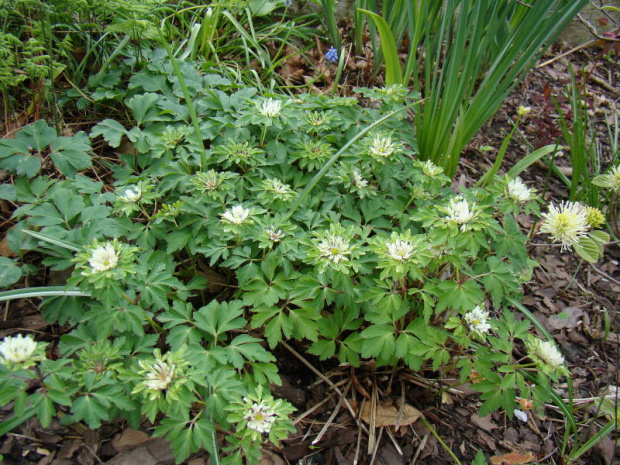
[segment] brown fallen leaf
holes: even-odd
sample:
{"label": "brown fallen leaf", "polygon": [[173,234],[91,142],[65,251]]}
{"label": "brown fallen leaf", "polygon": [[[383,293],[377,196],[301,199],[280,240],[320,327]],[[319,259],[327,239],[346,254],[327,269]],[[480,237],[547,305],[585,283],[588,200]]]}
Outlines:
{"label": "brown fallen leaf", "polygon": [[574,307],[566,307],[558,314],[549,316],[547,322],[547,327],[553,330],[570,329],[576,328],[581,322],[581,318],[584,313],[581,309]]}
{"label": "brown fallen leaf", "polygon": [[260,465],[285,465],[284,461],[280,456],[273,453],[267,450],[263,450],[263,455],[260,460]]}
{"label": "brown fallen leaf", "polygon": [[117,434],[111,442],[112,447],[119,453],[129,450],[149,440],[151,438],[145,432],[134,430],[130,428],[124,431],[120,434]]}
{"label": "brown fallen leaf", "polygon": [[533,453],[529,452],[525,454],[522,454],[517,451],[514,451],[507,454],[494,456],[490,459],[492,465],[519,465],[528,464],[537,459]]}
{"label": "brown fallen leaf", "polygon": [[484,430],[490,432],[494,429],[498,428],[497,424],[493,422],[490,415],[484,417],[480,417],[474,413],[470,419],[475,425]]}
{"label": "brown fallen leaf", "polygon": [[5,236],[0,242],[0,256],[12,258],[17,256],[17,254],[11,250],[8,244],[7,238]]}
{"label": "brown fallen leaf", "polygon": [[[393,404],[384,402],[377,405],[376,419],[375,424],[376,427],[392,426],[406,426],[415,422],[422,414],[420,411],[407,404],[403,406],[402,412],[395,406]],[[360,418],[365,422],[370,424],[371,410],[371,403],[366,401],[360,413]]]}

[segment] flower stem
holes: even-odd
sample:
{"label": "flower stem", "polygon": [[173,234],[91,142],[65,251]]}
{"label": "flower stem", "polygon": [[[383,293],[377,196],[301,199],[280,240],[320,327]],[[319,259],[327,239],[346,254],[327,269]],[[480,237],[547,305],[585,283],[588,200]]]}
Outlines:
{"label": "flower stem", "polygon": [[461,461],[458,458],[454,453],[447,445],[438,434],[428,420],[424,416],[420,416],[420,419],[430,431],[437,440],[446,451],[458,465],[462,465]]}

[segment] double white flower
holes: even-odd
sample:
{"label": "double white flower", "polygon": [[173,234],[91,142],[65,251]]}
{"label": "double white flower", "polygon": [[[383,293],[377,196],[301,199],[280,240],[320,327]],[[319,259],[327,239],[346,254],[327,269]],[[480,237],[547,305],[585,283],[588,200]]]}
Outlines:
{"label": "double white flower", "polygon": [[137,203],[141,199],[142,195],[142,190],[138,185],[132,186],[124,190],[123,194],[119,197],[123,202],[130,203]]}
{"label": "double white flower", "polygon": [[[269,433],[276,419],[276,413],[274,409],[270,407],[262,401],[260,404],[254,403],[250,406],[249,411],[245,414],[244,419],[247,420],[247,427],[261,433]],[[248,399],[246,398],[243,400],[248,404]]]}
{"label": "double white flower", "polygon": [[375,157],[380,159],[384,159],[390,157],[396,150],[397,146],[392,140],[389,136],[384,136],[378,133],[372,140],[372,142],[369,148],[369,152]]}
{"label": "double white flower", "polygon": [[359,169],[354,169],[352,172],[352,183],[356,188],[361,189],[362,189],[368,186],[368,181],[364,179]]}
{"label": "double white flower", "polygon": [[240,225],[246,222],[250,214],[250,210],[245,208],[241,205],[237,205],[226,211],[221,215],[222,221],[235,225]]}
{"label": "double white flower", "polygon": [[532,199],[535,192],[535,189],[530,189],[525,185],[521,179],[517,177],[508,182],[506,188],[508,198],[518,203],[523,203],[528,201]]}
{"label": "double white flower", "polygon": [[34,361],[32,358],[37,347],[37,343],[30,337],[24,337],[19,333],[16,337],[5,337],[0,344],[0,362],[5,365],[11,366]]}
{"label": "double white flower", "polygon": [[410,242],[402,240],[395,240],[395,241],[386,243],[387,253],[388,256],[393,259],[401,262],[407,260],[413,256],[415,250],[415,246]]}
{"label": "double white flower", "polygon": [[544,341],[533,337],[528,341],[527,345],[530,354],[540,360],[552,370],[556,370],[563,366],[565,359],[555,345],[549,341]]}
{"label": "double white flower", "polygon": [[476,306],[475,308],[464,316],[464,320],[468,325],[471,331],[481,336],[489,332],[491,328],[490,324],[486,323],[489,317],[489,313],[481,308],[480,306]]}
{"label": "double white flower", "polygon": [[554,242],[561,242],[562,245],[561,250],[571,247],[578,243],[580,238],[586,236],[589,229],[587,218],[587,210],[581,204],[574,202],[562,202],[559,208],[551,204],[548,212],[542,215],[544,221],[540,228],[540,232],[549,234]]}
{"label": "double white flower", "polygon": [[470,206],[466,199],[461,197],[451,198],[450,203],[446,209],[447,217],[448,221],[452,223],[460,226],[461,231],[465,231],[467,223],[471,222],[477,215],[473,207]]}
{"label": "double white flower", "polygon": [[275,243],[280,242],[280,240],[284,238],[286,235],[283,231],[274,227],[270,227],[265,230],[265,232],[269,239],[270,240]]}
{"label": "double white flower", "polygon": [[434,177],[442,173],[443,172],[443,168],[436,165],[435,165],[432,161],[428,160],[422,165],[422,170],[423,174],[429,177]]}
{"label": "double white flower", "polygon": [[349,242],[344,238],[340,236],[329,234],[326,238],[317,245],[317,248],[321,257],[326,259],[336,264],[349,260],[348,254],[349,256],[351,253],[351,248]]}
{"label": "double white flower", "polygon": [[282,101],[270,98],[267,98],[258,104],[258,110],[261,115],[265,117],[271,118],[275,118],[280,114],[282,107]]}
{"label": "double white flower", "polygon": [[89,259],[89,264],[94,271],[105,271],[115,267],[117,264],[119,259],[119,255],[115,249],[114,245],[111,242],[94,248]]}
{"label": "double white flower", "polygon": [[174,363],[162,360],[158,360],[151,365],[141,360],[139,364],[145,371],[146,369],[144,384],[147,389],[155,391],[162,391],[168,388],[174,377],[176,368]]}

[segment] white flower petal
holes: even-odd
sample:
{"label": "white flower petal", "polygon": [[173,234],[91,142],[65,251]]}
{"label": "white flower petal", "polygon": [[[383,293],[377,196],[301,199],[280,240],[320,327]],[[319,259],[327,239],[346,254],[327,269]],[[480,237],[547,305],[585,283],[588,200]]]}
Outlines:
{"label": "white flower petal", "polygon": [[513,411],[515,417],[519,420],[524,423],[527,423],[528,419],[528,417],[526,413],[518,409],[515,409],[514,412]]}
{"label": "white flower petal", "polygon": [[563,250],[571,247],[578,243],[580,238],[586,236],[587,232],[589,228],[587,220],[587,211],[581,204],[574,202],[562,202],[559,208],[551,204],[548,213],[542,214],[544,221],[540,228],[540,232],[549,234],[554,242],[561,242]]}
{"label": "white flower petal", "polygon": [[119,256],[112,243],[107,243],[94,249],[89,260],[89,264],[94,271],[104,271],[113,268],[118,264]]}
{"label": "white flower petal", "polygon": [[27,362],[31,358],[37,347],[37,343],[30,337],[24,337],[19,333],[16,337],[5,337],[0,344],[0,351],[1,357],[0,361],[4,364],[17,364]]}

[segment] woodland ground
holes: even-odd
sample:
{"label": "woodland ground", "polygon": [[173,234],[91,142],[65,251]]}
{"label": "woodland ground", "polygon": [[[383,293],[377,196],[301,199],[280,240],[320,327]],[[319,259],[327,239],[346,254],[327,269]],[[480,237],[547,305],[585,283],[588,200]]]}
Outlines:
{"label": "woodland ground", "polygon": [[[298,407],[297,435],[286,442],[280,450],[266,450],[262,464],[352,464],[357,456],[358,464],[433,464],[455,463],[422,420],[394,429],[396,406],[403,402],[420,410],[441,439],[463,463],[469,463],[479,449],[493,465],[535,463],[560,465],[564,430],[562,415],[551,405],[538,416],[529,412],[527,424],[497,412],[484,418],[477,417],[478,395],[466,386],[445,390],[434,381],[436,374],[424,372],[406,376],[376,368],[371,362],[358,369],[322,363],[308,356],[296,357],[295,352],[303,353],[303,347],[291,344],[277,349],[284,386],[272,390]],[[603,258],[596,265],[588,265],[537,236],[533,217],[518,218],[525,231],[534,231],[530,255],[539,262],[532,279],[524,288],[525,304],[554,336],[571,370],[576,400],[596,397],[605,386],[620,384],[620,249],[616,243],[607,247]],[[600,49],[592,47],[558,58],[564,50],[558,45],[540,61],[556,60],[533,70],[507,100],[502,108],[471,143],[464,154],[454,185],[471,185],[491,166],[493,155],[509,131],[519,105],[531,106],[532,112],[510,145],[503,169],[507,169],[534,148],[555,142],[560,135],[559,116],[549,97],[554,96],[568,115],[571,107],[563,96],[570,77],[567,66],[572,62],[576,75],[584,77],[604,163],[609,162],[610,152],[604,120],[617,113],[620,102],[620,67],[616,57],[604,57]],[[128,430],[124,424],[109,424],[94,432],[81,425],[63,427],[55,423],[45,430],[32,420],[0,440],[0,451],[6,464],[56,465],[110,463],[126,465],[149,465],[173,463],[172,456],[164,441],[150,439],[151,427],[145,422],[141,431]],[[0,320],[0,338],[13,333],[17,329],[55,339],[61,330],[43,320],[34,301],[16,301],[6,306]],[[358,403],[376,396],[385,427],[375,431],[375,454],[368,454],[370,438],[364,420],[356,423],[339,394]],[[567,199],[567,188],[551,174],[544,163],[530,168],[522,175],[530,187],[536,188],[546,201]],[[576,463],[609,465],[620,462],[619,436],[616,430]],[[367,58],[352,58],[346,81],[355,85],[372,86]],[[587,425],[580,429],[581,443],[600,428],[600,422],[587,422],[594,404],[586,402],[577,415]],[[63,276],[43,274],[19,285],[30,286],[63,283]],[[300,63],[288,62],[280,73],[292,79],[302,79],[307,70]],[[10,223],[11,207],[0,200],[3,222],[2,237]],[[209,463],[205,457],[195,456],[187,464],[196,465]],[[0,255],[11,255],[3,240],[0,244]],[[331,76],[326,72],[323,84],[329,88]],[[568,168],[569,158],[555,160]],[[327,69],[317,56],[317,69]]]}

